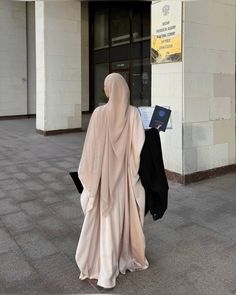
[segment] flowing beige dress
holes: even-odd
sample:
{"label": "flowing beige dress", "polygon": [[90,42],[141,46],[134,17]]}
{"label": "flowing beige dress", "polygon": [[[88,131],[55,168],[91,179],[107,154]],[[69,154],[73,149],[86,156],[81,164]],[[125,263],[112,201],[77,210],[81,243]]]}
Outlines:
{"label": "flowing beige dress", "polygon": [[[128,269],[129,271],[142,270],[148,268],[148,262],[145,256],[145,239],[143,231],[144,212],[145,202],[145,193],[140,181],[138,173],[141,150],[144,142],[144,132],[138,109],[129,105],[126,98],[125,119],[125,123],[116,130],[112,129],[115,125],[115,122],[111,127],[112,119],[119,120],[113,116],[109,117],[109,104],[96,108],[92,115],[86,136],[82,155],[78,171],[78,174],[84,187],[84,191],[81,195],[81,205],[85,216],[76,252],[75,258],[80,271],[80,279],[96,279],[99,286],[106,288],[113,288],[116,283],[116,279],[120,272],[124,275]],[[110,115],[112,115],[113,107],[112,105]],[[112,94],[108,100],[113,99]]]}

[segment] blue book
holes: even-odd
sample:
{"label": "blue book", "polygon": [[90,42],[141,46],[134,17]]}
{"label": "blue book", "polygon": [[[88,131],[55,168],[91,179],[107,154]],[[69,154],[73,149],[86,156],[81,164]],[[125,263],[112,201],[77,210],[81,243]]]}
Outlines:
{"label": "blue book", "polygon": [[163,131],[165,132],[170,116],[171,112],[171,110],[160,106],[156,105],[150,122],[149,127],[155,128],[159,125],[161,125],[161,128],[160,126],[159,131]]}

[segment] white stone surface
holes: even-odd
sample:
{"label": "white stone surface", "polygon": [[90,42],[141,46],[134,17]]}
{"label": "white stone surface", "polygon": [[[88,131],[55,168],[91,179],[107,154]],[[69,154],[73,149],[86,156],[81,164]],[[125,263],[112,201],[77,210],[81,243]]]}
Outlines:
{"label": "white stone surface", "polygon": [[77,128],[81,128],[81,5],[79,1],[63,1],[58,3],[52,2],[36,2],[36,58],[37,88],[37,105],[36,128],[45,131]]}
{"label": "white stone surface", "polygon": [[89,111],[89,19],[88,2],[81,2],[81,58],[82,66],[81,64],[82,74],[82,92],[81,96],[82,102],[82,111]]}
{"label": "white stone surface", "polygon": [[44,36],[44,30],[45,26],[44,21],[44,2],[35,2],[35,27],[36,49],[36,128],[40,130],[45,130],[46,108],[46,80],[45,63],[45,59]]}
{"label": "white stone surface", "polygon": [[35,2],[29,2],[25,5],[27,5],[27,77],[28,77],[27,81],[28,91],[27,89],[28,103],[28,113],[31,114],[36,114],[36,58],[35,37]]}
{"label": "white stone surface", "polygon": [[184,122],[188,123],[201,122],[209,121],[210,113],[210,102],[208,97],[189,97],[191,98],[185,97],[184,112]]}
{"label": "white stone surface", "polygon": [[235,68],[235,8],[226,0],[217,1],[191,1],[183,3],[183,61],[178,63],[152,65],[152,104],[170,105],[172,110],[173,129],[161,134],[164,161],[166,169],[182,174],[189,174],[235,163],[235,82],[234,78]]}
{"label": "white stone surface", "polygon": [[235,80],[234,76],[235,70],[235,26],[235,9],[226,1],[205,1],[204,6],[202,1],[184,2],[184,40],[183,83],[184,87],[183,94],[184,125],[183,146],[184,170],[186,174],[202,171],[235,163]]}
{"label": "white stone surface", "polygon": [[[212,74],[201,72],[203,73],[196,72],[192,73],[186,72],[184,72],[184,95],[187,97],[198,97],[196,98],[205,97],[210,97],[213,95]],[[184,63],[188,63],[187,57],[186,59],[185,57],[184,62]],[[200,61],[195,61],[196,63],[200,63]],[[202,64],[202,67],[204,67],[204,64]]]}
{"label": "white stone surface", "polygon": [[210,154],[211,164],[212,164],[212,168],[218,167],[225,166],[229,164],[229,156],[228,143],[221,143],[223,144],[218,144],[210,146],[209,150]]}
{"label": "white stone surface", "polygon": [[14,1],[1,0],[0,3],[0,116],[17,115],[27,114],[27,80],[26,45],[26,9],[24,1],[19,3]]}
{"label": "white stone surface", "polygon": [[[217,3],[217,1],[215,0],[211,0],[213,1],[206,0],[208,1],[203,1],[199,3],[199,1],[194,1],[192,2],[190,7],[190,5],[186,5],[184,6],[185,10],[185,21],[209,25],[224,27],[231,29],[234,25],[234,19],[232,15],[232,7],[228,5],[222,5],[222,3]],[[232,2],[235,0],[228,0]],[[211,11],[214,13],[209,13],[209,11]],[[225,19],[227,19],[227,22],[225,22]],[[221,16],[224,15],[224,17]]]}
{"label": "white stone surface", "polygon": [[[208,170],[213,168],[211,158],[210,151],[210,147],[208,146],[203,146],[196,149],[197,153],[197,167],[196,171],[201,171]],[[193,170],[192,172],[194,172]]]}
{"label": "white stone surface", "polygon": [[234,58],[235,54],[233,51],[223,50],[218,50],[202,48],[192,47],[184,47],[184,57],[188,62],[184,64],[184,72],[187,73],[224,73],[228,73],[235,74],[235,69],[234,64],[231,63]]}
{"label": "white stone surface", "polygon": [[185,164],[183,168],[183,173],[184,175],[194,173],[198,168],[197,153],[197,149],[195,148],[187,148],[184,150],[183,157],[183,161]]}
{"label": "white stone surface", "polygon": [[213,145],[213,122],[212,122],[208,121],[210,122],[192,123],[192,145],[193,147],[197,147]]}
{"label": "white stone surface", "polygon": [[182,64],[180,61],[179,63],[165,64],[156,64],[152,65],[152,88],[151,92],[152,98],[152,105],[170,106],[171,110],[172,110],[171,117],[173,129],[168,130],[167,129],[165,133],[161,133],[162,148],[163,152],[163,157],[166,169],[182,174]]}
{"label": "white stone surface", "polygon": [[222,73],[215,73],[213,76],[213,93],[214,97],[235,97],[235,75],[233,74],[224,73],[220,72]]}
{"label": "white stone surface", "polygon": [[220,97],[210,98],[210,118],[211,120],[215,120],[230,119],[231,117],[231,112],[232,102],[231,104],[232,98],[228,97],[226,97],[218,98]]}

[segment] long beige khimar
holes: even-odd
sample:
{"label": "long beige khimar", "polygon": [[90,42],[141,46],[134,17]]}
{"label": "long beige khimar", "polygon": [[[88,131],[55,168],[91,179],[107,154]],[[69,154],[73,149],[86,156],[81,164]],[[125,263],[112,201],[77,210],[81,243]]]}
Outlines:
{"label": "long beige khimar", "polygon": [[81,196],[81,206],[85,216],[75,256],[77,264],[81,272],[80,279],[97,279],[97,285],[106,288],[113,288],[116,283],[116,279],[119,273],[125,274],[127,270],[131,271],[147,269],[149,264],[145,256],[145,240],[143,229],[145,198],[145,193],[138,174],[141,150],[144,142],[144,132],[141,120],[137,108],[129,105],[129,89],[123,77],[115,72],[105,78],[105,91],[110,100],[106,105],[96,108],[92,115],[85,140],[82,156],[78,171],[84,190]]}
{"label": "long beige khimar", "polygon": [[[81,160],[78,171],[79,177],[84,187],[89,192],[89,202],[86,211],[92,210],[95,196],[99,193],[101,200],[100,204],[104,217],[108,214],[113,202],[116,191],[118,186],[123,186],[118,189],[125,192],[123,193],[128,195],[130,190],[134,190],[135,183],[138,179],[139,157],[144,141],[144,133],[138,111],[136,108],[129,105],[129,89],[127,83],[121,75],[117,73],[112,73],[107,76],[104,83],[105,92],[109,99],[107,104],[96,108],[91,117],[86,136]],[[124,175],[126,175],[127,180],[124,183]],[[139,204],[138,196],[136,196],[137,201]]]}

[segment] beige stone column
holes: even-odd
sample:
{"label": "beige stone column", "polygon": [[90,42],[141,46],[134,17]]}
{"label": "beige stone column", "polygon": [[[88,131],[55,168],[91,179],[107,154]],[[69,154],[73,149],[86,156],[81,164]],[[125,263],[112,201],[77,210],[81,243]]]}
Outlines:
{"label": "beige stone column", "polygon": [[235,9],[233,1],[223,0],[216,1],[211,0],[207,1],[189,1],[183,2],[183,14],[182,18],[183,32],[182,38],[183,42],[183,55],[182,62],[166,64],[152,64],[152,104],[169,105],[172,110],[172,117],[173,129],[161,134],[162,140],[164,160],[166,169],[170,171],[170,176],[184,183],[223,173],[235,169]]}
{"label": "beige stone column", "polygon": [[27,82],[26,37],[26,2],[1,0],[0,3],[0,117],[26,115],[27,113]]}
{"label": "beige stone column", "polygon": [[50,134],[61,132],[74,131],[80,130],[81,126],[81,3],[78,1],[36,1],[35,20],[36,18],[36,128],[39,133]]}
{"label": "beige stone column", "polygon": [[184,85],[183,100],[184,104],[183,113],[183,172],[185,176],[197,172],[200,178],[205,174],[198,172],[207,171],[210,175],[229,170],[235,162],[235,10],[233,1],[223,0],[219,1],[206,1],[203,5],[202,1],[186,2],[184,5],[184,60],[183,75]]}

